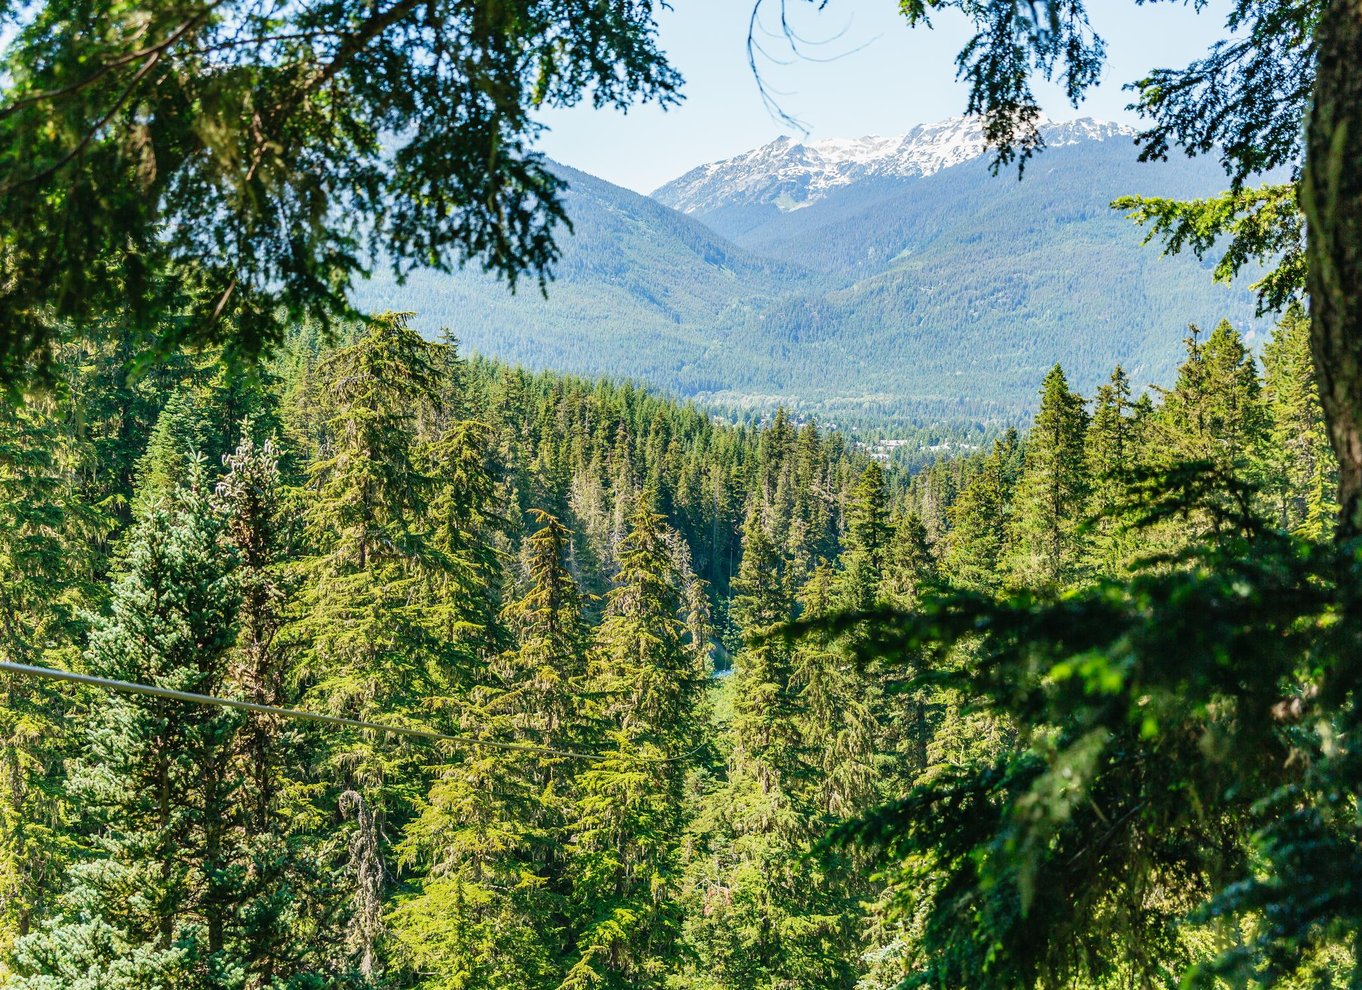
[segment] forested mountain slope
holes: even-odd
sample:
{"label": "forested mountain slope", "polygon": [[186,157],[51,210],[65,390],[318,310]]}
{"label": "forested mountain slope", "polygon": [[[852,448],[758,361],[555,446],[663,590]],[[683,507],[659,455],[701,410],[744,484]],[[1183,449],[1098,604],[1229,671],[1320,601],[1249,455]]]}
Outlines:
{"label": "forested mountain slope", "polygon": [[834,142],[818,154],[784,141],[660,189],[657,196],[691,210],[714,231],[669,207],[564,167],[575,234],[563,239],[563,258],[546,300],[529,287],[514,296],[482,274],[415,275],[405,288],[378,280],[363,287],[356,300],[362,308],[415,308],[417,326],[430,333],[447,326],[472,350],[545,369],[633,377],[716,405],[769,408],[782,403],[837,418],[1008,420],[1032,408],[1032,384],[1055,360],[1064,359],[1078,387],[1091,388],[1120,360],[1140,384],[1169,381],[1186,324],[1230,319],[1252,343],[1260,333],[1249,291],[1212,284],[1206,269],[1189,258],[1162,259],[1108,203],[1128,193],[1193,196],[1219,189],[1224,176],[1202,160],[1141,165],[1125,129],[1089,120],[1051,127],[1052,147],[1032,163],[1023,182],[989,179],[984,149],[962,124],[947,121],[911,142]]}
{"label": "forested mountain slope", "polygon": [[1180,338],[1188,321],[1208,326],[1228,316],[1254,344],[1262,338],[1247,288],[1213,285],[1209,270],[1187,257],[1168,258],[1141,244],[1137,231],[1107,204],[1122,192],[1182,196],[1210,194],[1224,178],[1203,163],[1184,160],[1140,165],[1122,141],[1083,141],[1044,152],[1020,182],[992,177],[983,158],[919,178],[869,180],[842,187],[804,208],[777,214],[738,238],[752,250],[840,277],[844,284],[815,298],[789,300],[732,332],[749,347],[779,349],[786,340],[801,346],[785,365],[789,391],[816,398],[831,412],[867,405],[890,413],[909,395],[918,411],[939,416],[986,413],[979,400],[994,396],[1003,407],[1026,401],[1032,383],[1061,358],[1085,390],[1095,386],[1111,363],[1122,363],[1139,384],[1166,383],[1180,353]]}
{"label": "forested mountain slope", "polygon": [[[374,311],[390,308],[417,311],[416,325],[429,333],[448,327],[472,350],[518,362],[536,369],[632,376],[686,395],[725,387],[726,379],[706,380],[694,367],[709,360],[708,350],[724,343],[714,328],[744,322],[747,313],[759,313],[784,295],[823,282],[802,269],[756,256],[720,237],[701,224],[650,199],[563,165],[557,169],[570,185],[565,201],[574,230],[562,235],[563,256],[546,298],[530,283],[513,294],[492,277],[471,271],[450,276],[425,271],[414,273],[403,287],[382,276],[360,288],[359,306]],[[730,363],[721,355],[714,364],[727,369]]]}

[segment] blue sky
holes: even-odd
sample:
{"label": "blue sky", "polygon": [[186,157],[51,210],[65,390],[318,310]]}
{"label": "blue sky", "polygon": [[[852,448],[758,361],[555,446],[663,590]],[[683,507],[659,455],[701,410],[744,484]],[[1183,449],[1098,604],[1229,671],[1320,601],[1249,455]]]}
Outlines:
{"label": "blue sky", "polygon": [[[661,43],[686,80],[683,105],[664,111],[645,104],[624,114],[582,107],[545,113],[541,118],[550,128],[540,147],[553,158],[643,193],[701,163],[728,157],[793,131],[776,120],[763,104],[747,64],[745,42],[752,0],[674,0],[674,9],[659,14]],[[933,30],[908,29],[895,0],[831,0],[821,14],[803,0],[788,0],[798,33],[814,42],[805,52],[823,61],[793,58],[776,38],[766,39],[768,49],[791,64],[768,63],[762,69],[769,88],[778,91],[782,107],[805,124],[812,137],[887,135],[962,112],[966,89],[955,81],[954,57],[969,33],[963,17],[952,11],[936,16]],[[1124,109],[1131,96],[1120,87],[1155,66],[1180,66],[1199,55],[1222,31],[1229,0],[1212,0],[1200,15],[1179,0],[1138,6],[1131,0],[1088,0],[1093,24],[1110,46],[1104,80],[1076,112],[1056,87],[1038,87],[1045,111],[1058,119],[1082,115],[1133,122],[1134,116]],[[774,29],[778,0],[766,0],[768,26]]]}

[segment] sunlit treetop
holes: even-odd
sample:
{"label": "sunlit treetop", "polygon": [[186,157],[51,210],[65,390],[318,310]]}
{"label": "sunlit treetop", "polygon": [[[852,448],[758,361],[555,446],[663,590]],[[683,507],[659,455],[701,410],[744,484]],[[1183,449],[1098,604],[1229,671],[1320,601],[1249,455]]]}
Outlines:
{"label": "sunlit treetop", "polygon": [[557,256],[552,231],[565,220],[559,181],[534,149],[536,108],[590,102],[623,108],[638,100],[674,101],[680,81],[656,45],[655,0],[98,0],[0,0],[0,216],[0,378],[11,384],[41,369],[58,335],[118,323],[140,335],[143,353],[154,356],[184,342],[221,342],[230,356],[253,357],[277,340],[288,318],[328,319],[347,313],[346,290],[356,276],[387,264],[401,277],[418,266],[449,270],[469,262],[516,283],[526,277],[543,285]]}

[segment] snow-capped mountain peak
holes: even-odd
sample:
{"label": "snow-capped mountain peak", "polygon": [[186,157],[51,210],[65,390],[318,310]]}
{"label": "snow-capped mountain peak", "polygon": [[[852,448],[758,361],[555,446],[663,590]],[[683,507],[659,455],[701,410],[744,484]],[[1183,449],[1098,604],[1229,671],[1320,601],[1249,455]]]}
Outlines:
{"label": "snow-capped mountain peak", "polygon": [[[702,165],[654,191],[653,198],[685,213],[703,212],[723,206],[771,204],[786,212],[813,204],[837,188],[866,178],[924,176],[986,156],[989,150],[978,118],[958,117],[916,127],[902,135],[891,137],[831,138],[798,142],[784,135],[764,146],[723,161]],[[1043,121],[1040,129],[1047,146],[1056,147],[1084,141],[1134,137],[1134,128],[1085,117],[1068,122]]]}

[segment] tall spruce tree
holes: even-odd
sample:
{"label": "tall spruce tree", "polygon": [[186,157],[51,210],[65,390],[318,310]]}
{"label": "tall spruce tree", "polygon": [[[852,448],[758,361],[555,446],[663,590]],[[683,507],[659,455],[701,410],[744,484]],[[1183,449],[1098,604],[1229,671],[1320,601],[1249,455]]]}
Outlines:
{"label": "tall spruce tree", "polygon": [[845,550],[840,558],[841,570],[838,579],[838,596],[840,605],[850,611],[863,611],[874,607],[881,595],[881,585],[885,578],[886,562],[893,534],[889,517],[890,509],[884,473],[878,462],[872,462],[863,471],[848,496]]}
{"label": "tall spruce tree", "polygon": [[1328,535],[1338,508],[1332,494],[1337,486],[1337,461],[1331,449],[1318,396],[1309,341],[1309,317],[1301,306],[1292,304],[1282,316],[1262,354],[1264,371],[1263,400],[1270,421],[1266,451],[1268,474],[1272,481],[1267,491],[1273,515],[1280,528],[1320,541]]}
{"label": "tall spruce tree", "polygon": [[447,425],[427,450],[425,473],[431,480],[431,499],[425,510],[431,523],[424,550],[429,559],[423,562],[429,599],[425,612],[430,634],[450,653],[450,662],[485,658],[497,650],[500,640],[498,617],[501,566],[492,539],[494,532],[506,524],[496,513],[497,478],[491,429],[484,423],[460,419]]}
{"label": "tall spruce tree", "polygon": [[[232,836],[242,853],[234,871],[243,944],[241,974],[245,990],[304,985],[317,970],[346,968],[324,945],[336,935],[328,915],[338,896],[334,884],[323,881],[324,844],[307,827],[316,821],[315,770],[323,752],[317,734],[279,716],[257,712],[245,716],[236,736],[233,756],[239,785],[233,797]],[[249,419],[241,424],[244,435],[233,452],[222,459],[225,472],[215,487],[213,502],[224,522],[224,536],[237,556],[235,576],[240,598],[237,639],[230,657],[227,681],[231,693],[256,704],[289,707],[298,705],[297,687],[293,680],[295,653],[284,634],[290,609],[295,608],[298,579],[290,561],[299,548],[299,529],[280,475],[281,452],[272,438],[258,444],[251,437],[258,427]]]}
{"label": "tall spruce tree", "polygon": [[663,518],[646,507],[635,510],[619,550],[620,569],[590,656],[588,683],[613,748],[579,775],[580,793],[570,826],[573,891],[579,933],[564,988],[662,986],[677,930],[672,889],[676,883],[682,831],[683,786],[702,736],[699,708],[706,681],[685,617],[686,575],[679,573]]}
{"label": "tall spruce tree", "polygon": [[[18,943],[15,986],[23,988],[214,988],[235,986],[249,948],[242,938],[238,876],[241,855],[230,824],[240,782],[233,759],[240,719],[235,712],[169,700],[100,692],[89,697],[80,750],[69,784],[93,846],[72,870],[58,919]],[[93,631],[85,659],[96,675],[206,694],[221,694],[228,688],[238,594],[219,516],[213,511],[201,462],[193,462],[185,484],[146,512],[131,533],[122,572],[112,591],[109,614]]]}
{"label": "tall spruce tree", "polygon": [[[572,557],[572,534],[561,521],[539,509],[532,514],[538,527],[527,540],[522,551],[524,581],[520,595],[503,608],[501,620],[516,644],[499,658],[496,666],[508,690],[502,707],[514,725],[517,738],[541,746],[591,751],[598,726],[588,718],[586,697],[587,655],[589,628],[585,612],[587,604],[568,565]],[[538,800],[529,815],[543,840],[532,846],[530,858],[535,870],[546,879],[557,931],[566,930],[565,913],[569,864],[566,849],[577,790],[577,777],[583,768],[580,761],[545,754],[528,768]]]}
{"label": "tall spruce tree", "polygon": [[[1231,521],[1262,510],[1267,477],[1266,446],[1269,422],[1254,358],[1232,326],[1223,320],[1205,340],[1194,325],[1186,340],[1187,355],[1173,388],[1161,391],[1162,400],[1148,420],[1146,466],[1153,469],[1158,487],[1172,489],[1174,499],[1188,505],[1174,517],[1166,513],[1159,525],[1141,527],[1145,554],[1177,552],[1207,537],[1237,536],[1240,527]],[[1168,472],[1168,481],[1157,481],[1158,472]],[[1254,493],[1254,504],[1246,504],[1247,493]],[[1194,495],[1198,488],[1214,499]],[[1140,492],[1140,498],[1147,501],[1152,492]]]}
{"label": "tall spruce tree", "polygon": [[907,512],[892,523],[892,537],[887,554],[882,595],[897,607],[912,608],[940,579],[939,565],[924,522],[916,512]]}
{"label": "tall spruce tree", "polygon": [[994,589],[999,581],[999,565],[1004,549],[1004,533],[1010,517],[1016,458],[1020,449],[1020,442],[1015,432],[997,440],[977,471],[963,486],[958,496],[947,510],[950,527],[945,538],[942,560],[943,570],[950,581],[964,587],[979,589]]}
{"label": "tall spruce tree", "polygon": [[[551,985],[555,972],[556,930],[546,923],[550,915],[546,878],[536,870],[532,852],[549,838],[535,809],[542,795],[535,787],[534,756],[473,745],[449,753],[415,818],[407,825],[399,850],[401,864],[416,874],[411,894],[400,896],[388,922],[398,946],[394,964],[409,971],[410,982],[427,990],[484,990]],[[463,704],[467,735],[479,741],[504,742],[515,738],[514,722],[503,709],[515,688],[490,679],[472,688]]]}
{"label": "tall spruce tree", "polygon": [[1142,453],[1142,429],[1145,419],[1136,415],[1128,376],[1118,364],[1108,382],[1098,387],[1085,442],[1090,496],[1086,510],[1091,525],[1085,537],[1085,561],[1095,573],[1112,575],[1118,572],[1133,552],[1134,535],[1121,517],[1131,472]]}
{"label": "tall spruce tree", "polygon": [[[563,863],[554,852],[562,838],[571,776],[557,759],[523,751],[473,747],[454,751],[438,774],[400,846],[402,862],[417,873],[412,892],[403,898],[390,919],[405,965],[422,988],[466,988],[551,985],[560,974]],[[525,596],[507,606],[502,615],[521,644],[484,664],[463,696],[445,699],[445,705],[461,710],[460,730],[476,740],[565,748],[582,739],[576,701],[585,671],[584,640],[577,587],[564,565],[569,534],[558,520],[540,512],[541,527],[527,542],[528,587]]]}
{"label": "tall spruce tree", "polygon": [[1089,480],[1084,444],[1088,418],[1081,397],[1070,390],[1061,366],[1055,364],[1042,383],[1040,407],[1024,445],[1023,467],[1016,489],[1002,566],[1011,584],[1049,591],[1061,589],[1074,581],[1082,558],[1079,528],[1086,514]]}
{"label": "tall spruce tree", "polygon": [[[881,666],[881,686],[885,693],[885,710],[880,719],[886,728],[884,748],[897,756],[884,771],[880,789],[885,793],[894,793],[911,784],[927,767],[931,728],[931,711],[938,706],[936,691],[909,685],[910,679],[924,672],[920,657],[914,656],[911,663],[886,664]],[[882,596],[887,606],[913,610],[941,581],[939,565],[928,540],[926,528],[918,515],[910,512],[896,521],[888,554]]]}
{"label": "tall spruce tree", "polygon": [[1253,357],[1229,321],[1221,321],[1203,343],[1199,329],[1193,326],[1186,340],[1187,358],[1181,366],[1174,387],[1165,391],[1154,426],[1155,440],[1166,464],[1175,459],[1203,461],[1255,483],[1262,478],[1259,463],[1267,418],[1261,402],[1261,386]]}
{"label": "tall spruce tree", "polygon": [[793,602],[785,579],[786,561],[766,531],[757,512],[751,512],[744,530],[742,562],[733,585],[732,615],[747,642],[737,662],[733,728],[735,755],[754,771],[763,790],[794,784],[786,779],[798,773],[797,703],[791,681],[790,647],[775,635],[793,616]]}
{"label": "tall spruce tree", "polygon": [[[380,721],[411,718],[425,698],[445,692],[448,652],[429,632],[428,569],[432,556],[425,517],[434,485],[419,461],[413,429],[429,396],[438,392],[438,348],[414,333],[403,314],[388,314],[375,320],[358,341],[323,358],[314,373],[307,399],[317,406],[320,435],[308,473],[307,536],[314,552],[304,563],[303,614],[290,634],[305,643],[300,674],[310,685],[306,700],[328,711]],[[342,811],[350,821],[349,852],[354,894],[348,929],[353,956],[365,977],[378,973],[384,894],[391,868],[387,836],[424,792],[423,774],[408,750],[387,745],[378,736],[369,734],[336,742],[328,755]]]}
{"label": "tall spruce tree", "polygon": [[[70,660],[84,627],[77,610],[91,595],[93,544],[100,534],[99,514],[81,505],[71,484],[72,436],[62,427],[53,401],[34,397],[22,405],[0,400],[0,575],[0,660],[28,665],[41,664],[53,654],[60,663]],[[62,764],[70,749],[71,735],[63,717],[71,708],[63,693],[15,674],[0,673],[0,960],[7,956],[14,939],[26,935],[49,907],[58,888],[70,842],[68,834],[70,808],[61,790]],[[0,980],[6,966],[0,961]]]}
{"label": "tall spruce tree", "polygon": [[[804,713],[802,732],[804,744],[818,768],[815,802],[822,813],[833,818],[843,818],[874,801],[877,788],[876,752],[880,729],[872,700],[866,697],[864,677],[841,646],[820,632],[803,638],[793,653],[793,678]],[[836,598],[836,576],[831,564],[817,566],[798,594],[800,617],[812,623],[828,618],[839,609]]]}
{"label": "tall spruce tree", "polygon": [[[241,596],[238,637],[230,678],[246,700],[269,706],[286,706],[294,702],[286,682],[290,674],[289,659],[280,635],[296,580],[287,570],[290,555],[296,548],[297,528],[288,517],[279,469],[279,451],[272,439],[258,446],[248,435],[224,461],[227,472],[215,487],[214,502],[225,521],[225,535],[238,556],[237,581]],[[250,717],[240,733],[242,759],[249,768],[245,799],[252,827],[264,836],[276,825],[283,764],[282,744],[285,727],[276,716],[257,714]]]}

